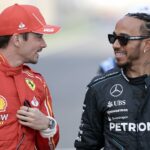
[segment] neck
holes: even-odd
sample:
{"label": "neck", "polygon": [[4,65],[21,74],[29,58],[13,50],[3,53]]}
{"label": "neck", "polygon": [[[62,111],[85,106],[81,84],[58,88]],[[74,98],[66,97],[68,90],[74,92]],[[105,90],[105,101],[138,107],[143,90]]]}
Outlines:
{"label": "neck", "polygon": [[143,62],[145,63],[139,64],[128,66],[125,68],[126,72],[128,77],[133,77],[131,78],[138,77],[144,75],[150,75],[150,61],[149,60],[147,61]]}
{"label": "neck", "polygon": [[1,53],[5,58],[6,59],[8,64],[13,67],[17,67],[23,64],[22,61],[19,60],[16,55],[14,55],[11,53],[5,53],[5,51],[1,51]]}

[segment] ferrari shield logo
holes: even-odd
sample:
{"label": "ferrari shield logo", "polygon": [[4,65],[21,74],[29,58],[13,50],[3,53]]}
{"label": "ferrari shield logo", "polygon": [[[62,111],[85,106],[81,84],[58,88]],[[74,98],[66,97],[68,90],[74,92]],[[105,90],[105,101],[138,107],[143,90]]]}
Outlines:
{"label": "ferrari shield logo", "polygon": [[34,84],[33,80],[29,79],[26,78],[25,80],[29,88],[33,91],[35,90],[35,82]]}

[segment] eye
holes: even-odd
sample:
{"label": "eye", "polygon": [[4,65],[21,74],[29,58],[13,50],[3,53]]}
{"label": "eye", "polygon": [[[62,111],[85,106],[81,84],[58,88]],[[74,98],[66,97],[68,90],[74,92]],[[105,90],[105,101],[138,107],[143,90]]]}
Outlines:
{"label": "eye", "polygon": [[40,39],[43,38],[43,34],[34,33],[35,37]]}
{"label": "eye", "polygon": [[36,38],[43,38],[43,36],[44,35],[40,34],[35,35],[38,37]]}
{"label": "eye", "polygon": [[127,44],[129,40],[127,36],[118,36],[118,38],[120,45],[124,46],[127,45]]}
{"label": "eye", "polygon": [[116,38],[116,36],[112,34],[108,34],[108,39],[111,44],[113,44],[115,42]]}

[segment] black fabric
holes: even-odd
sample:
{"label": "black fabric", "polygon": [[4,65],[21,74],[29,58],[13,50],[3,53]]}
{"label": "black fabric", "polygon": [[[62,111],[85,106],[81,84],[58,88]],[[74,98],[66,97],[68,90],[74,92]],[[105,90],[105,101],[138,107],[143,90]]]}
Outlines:
{"label": "black fabric", "polygon": [[104,147],[104,150],[149,150],[150,144],[149,140],[150,138],[150,87],[149,89],[150,81],[150,77],[146,75],[136,78],[129,78],[124,75],[121,71],[117,73],[113,70],[103,76],[96,78],[91,82],[85,98],[83,112],[81,120],[80,130],[78,136],[78,137],[75,141],[74,145],[77,150],[99,150]]}

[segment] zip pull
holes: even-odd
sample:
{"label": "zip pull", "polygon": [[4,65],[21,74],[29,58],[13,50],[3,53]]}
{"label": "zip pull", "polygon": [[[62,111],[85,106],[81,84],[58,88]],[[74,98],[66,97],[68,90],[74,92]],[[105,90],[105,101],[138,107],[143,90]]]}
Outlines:
{"label": "zip pull", "polygon": [[115,142],[113,142],[118,149],[121,150],[125,150],[123,146],[115,140],[113,139],[111,139]]}
{"label": "zip pull", "polygon": [[25,99],[24,104],[24,106],[31,107],[31,105],[29,101]]}
{"label": "zip pull", "polygon": [[23,142],[23,141],[25,137],[25,133],[23,133],[22,137],[18,144],[16,148],[16,150],[19,150],[20,147]]}

